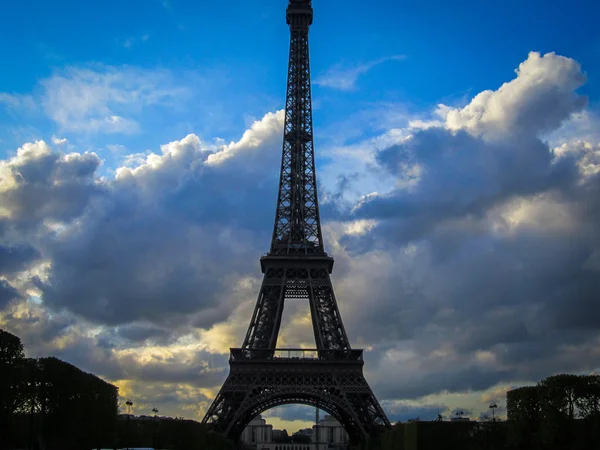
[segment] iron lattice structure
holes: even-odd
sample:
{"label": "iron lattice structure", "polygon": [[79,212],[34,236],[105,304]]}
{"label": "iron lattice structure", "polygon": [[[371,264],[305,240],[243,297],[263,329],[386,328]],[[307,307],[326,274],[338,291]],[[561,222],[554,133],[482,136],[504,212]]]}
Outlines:
{"label": "iron lattice structure", "polygon": [[[308,34],[313,17],[311,0],[289,0],[286,17],[291,33],[281,171],[275,222],[270,252],[261,258],[261,269],[264,277],[254,312],[241,349],[231,349],[229,376],[203,419],[217,431],[237,440],[245,427],[257,414],[276,406],[293,403],[306,404],[325,410],[341,423],[354,441],[361,441],[391,425],[363,375],[362,350],[351,349],[337,305],[330,277],[334,261],[324,250],[318,203],[313,137]],[[309,299],[316,350],[276,349],[285,299]]]}

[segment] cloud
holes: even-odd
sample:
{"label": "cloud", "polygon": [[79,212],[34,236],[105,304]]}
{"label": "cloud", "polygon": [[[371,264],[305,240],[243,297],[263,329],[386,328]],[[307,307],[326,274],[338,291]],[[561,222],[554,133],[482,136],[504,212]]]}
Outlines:
{"label": "cloud", "polygon": [[11,274],[25,270],[31,262],[39,258],[41,253],[35,248],[27,245],[11,246],[4,246],[0,245],[0,273],[5,275],[7,274]]}
{"label": "cloud", "polygon": [[496,204],[514,196],[535,194],[573,181],[575,173],[569,159],[555,159],[547,144],[538,139],[540,134],[557,128],[573,114],[581,111],[587,100],[574,92],[585,81],[579,67],[573,60],[551,54],[543,56],[531,52],[527,61],[521,64],[515,79],[505,84],[497,91],[487,91],[477,95],[464,109],[445,109],[445,128],[433,127],[418,131],[399,144],[378,152],[376,157],[378,164],[399,178],[409,174],[419,180],[412,188],[394,192],[390,195],[367,198],[355,208],[358,216],[402,216],[406,224],[414,225],[415,233],[426,231],[432,219],[435,223],[439,216],[478,214]]}
{"label": "cloud", "polygon": [[[377,138],[335,142],[322,196],[325,242],[336,261],[333,279],[340,310],[353,346],[365,349],[366,377],[393,420],[434,418],[463,405],[476,417],[509,386],[535,381],[555,372],[584,372],[600,367],[599,293],[600,247],[596,226],[600,218],[600,142],[592,140],[594,119],[578,89],[586,80],[577,62],[557,55],[532,53],[519,67],[513,80],[476,96],[464,108],[441,105],[434,111],[385,127]],[[53,354],[117,382],[142,408],[155,402],[161,411],[181,411],[199,418],[227,373],[227,347],[239,345],[250,319],[261,280],[255,259],[268,248],[277,192],[283,113],[279,111],[254,122],[236,142],[204,141],[196,133],[125,157],[126,163],[109,176],[99,176],[100,160],[94,153],[64,153],[42,141],[29,142],[0,164],[0,275],[19,297],[3,302],[0,325],[22,336],[32,354]],[[281,342],[312,344],[305,304],[288,304]],[[131,100],[107,93],[110,115],[136,120]],[[66,106],[69,117],[107,117],[102,107]],[[291,411],[277,415],[305,419],[304,413]],[[146,103],[170,101],[169,94]],[[109,91],[123,81],[106,82]],[[140,97],[156,95],[141,89]]]}
{"label": "cloud", "polygon": [[32,96],[28,95],[23,95],[11,94],[3,92],[0,92],[0,104],[4,104],[8,111],[14,113],[20,110],[26,110],[30,111],[36,108],[35,102]]}
{"label": "cloud", "polygon": [[[283,115],[277,112],[254,124],[241,140],[215,150],[207,147],[194,134],[161,147],[162,155],[150,154],[139,166],[118,168],[114,181],[100,183],[103,194],[94,198],[76,222],[55,236],[44,241],[45,252],[53,262],[46,282],[38,284],[46,304],[55,308],[65,308],[94,322],[115,325],[141,320],[157,323],[186,320],[192,315],[197,326],[208,328],[214,323],[225,320],[235,306],[228,301],[228,295],[235,286],[230,277],[243,276],[248,269],[246,261],[260,253],[257,238],[266,246],[272,209],[261,201],[265,195],[275,200],[277,173],[268,169],[276,164]],[[271,160],[268,166],[262,165],[265,159]]]}
{"label": "cloud", "polygon": [[16,111],[39,112],[41,104],[42,111],[59,127],[60,132],[98,134],[132,134],[140,131],[139,117],[144,111],[160,107],[174,107],[191,95],[188,88],[182,87],[183,83],[175,80],[175,75],[168,70],[158,69],[152,70],[126,66],[120,67],[95,65],[87,67],[69,67],[56,71],[48,78],[41,80],[39,93],[33,96],[4,93],[0,93],[0,101]]}
{"label": "cloud", "polygon": [[55,121],[63,131],[117,133],[131,134],[139,131],[139,125],[135,119],[127,116],[135,115],[145,108],[172,103],[186,95],[186,88],[175,87],[171,73],[164,70],[147,71],[135,68],[98,67],[85,69],[79,68],[70,68],[56,73],[41,83],[44,89],[43,105],[49,117]]}
{"label": "cloud", "polygon": [[[375,163],[397,179],[396,187],[387,193],[365,195],[348,218],[354,222],[376,224],[358,234],[341,224],[332,228],[336,237],[336,266],[342,273],[337,293],[350,335],[372,346],[366,367],[377,391],[385,398],[418,398],[445,390],[451,391],[483,390],[503,381],[540,379],[557,371],[588,371],[600,366],[600,309],[593,305],[600,292],[597,270],[600,242],[593,228],[600,212],[597,144],[570,140],[553,149],[540,136],[556,133],[585,107],[585,99],[576,92],[585,79],[577,62],[551,53],[542,56],[533,52],[517,71],[517,77],[496,90],[479,94],[464,108],[439,108],[444,123],[411,131],[398,144],[376,151]],[[380,374],[395,373],[394,380]],[[593,357],[578,360],[585,352]]]}
{"label": "cloud", "polygon": [[52,143],[56,145],[59,145],[67,143],[69,141],[65,138],[59,138],[53,135],[51,139]]}
{"label": "cloud", "polygon": [[2,310],[12,301],[19,298],[20,296],[18,292],[14,287],[4,280],[0,280],[0,311]]}
{"label": "cloud", "polygon": [[314,81],[315,85],[346,91],[350,91],[355,89],[356,83],[360,76],[365,74],[375,67],[383,63],[390,61],[403,61],[406,57],[402,55],[394,55],[396,56],[385,57],[365,63],[356,65],[352,67],[345,67],[341,65],[334,66],[325,73],[317,77]]}
{"label": "cloud", "polygon": [[584,84],[586,79],[579,64],[572,59],[550,53],[543,55],[532,51],[526,60],[515,70],[517,77],[513,80],[504,84],[496,91],[484,91],[475,96],[468,105],[461,109],[450,108],[445,113],[446,125],[451,130],[466,130],[472,135],[505,140],[507,134],[517,138],[535,136],[555,130],[574,113],[580,112],[587,102],[586,98],[577,94],[576,90]]}
{"label": "cloud", "polygon": [[53,222],[67,222],[77,217],[93,196],[102,194],[102,188],[94,181],[94,175],[101,162],[95,153],[55,154],[43,140],[32,143],[28,143],[19,148],[15,157],[0,162],[0,172],[2,176],[0,183],[0,216],[4,222],[4,230],[6,234],[11,230],[32,230],[37,227],[49,225]]}

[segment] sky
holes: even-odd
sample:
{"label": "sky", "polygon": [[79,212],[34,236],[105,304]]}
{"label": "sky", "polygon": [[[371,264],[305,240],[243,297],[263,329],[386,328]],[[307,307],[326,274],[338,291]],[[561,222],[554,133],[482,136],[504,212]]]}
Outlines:
{"label": "sky", "polygon": [[[441,1],[407,2],[314,0],[315,17],[310,36],[316,156],[325,246],[336,262],[332,277],[342,317],[353,347],[365,349],[365,376],[392,421],[450,416],[458,409],[477,419],[487,415],[492,401],[505,416],[505,391],[557,373],[590,373],[600,368],[600,234],[600,34],[594,25],[600,9],[594,1],[464,1],[460,7]],[[162,414],[200,420],[227,375],[228,348],[241,345],[262,280],[257,258],[268,250],[274,217],[280,159],[289,36],[283,0],[224,2],[169,0],[80,2],[4,1],[0,23],[0,51],[6,64],[0,75],[0,327],[22,337],[28,356],[56,356],[117,384],[123,399],[130,398],[138,415],[157,407]],[[286,305],[278,346],[314,346],[307,305],[294,301]],[[290,405],[263,413],[275,426],[292,430],[308,426],[315,414],[310,408]]]}

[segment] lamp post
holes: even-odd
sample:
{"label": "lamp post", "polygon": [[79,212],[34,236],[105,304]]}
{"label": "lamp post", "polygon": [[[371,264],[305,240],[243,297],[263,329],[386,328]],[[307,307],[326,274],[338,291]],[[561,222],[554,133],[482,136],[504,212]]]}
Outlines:
{"label": "lamp post", "polygon": [[153,414],[154,412],[155,426],[153,436],[153,447],[155,448],[157,447],[156,442],[157,428],[158,424],[158,420],[157,416],[158,412],[159,412],[157,408],[153,407],[152,410]]}
{"label": "lamp post", "polygon": [[492,421],[495,422],[495,410],[497,407],[498,406],[494,403],[490,404],[489,408],[492,409],[492,414],[493,416]]}
{"label": "lamp post", "polygon": [[130,431],[129,427],[131,408],[133,406],[133,402],[129,399],[126,401],[127,409],[127,413],[126,434],[126,440],[127,450],[129,450],[130,446],[130,440],[129,435],[130,437],[129,431]]}

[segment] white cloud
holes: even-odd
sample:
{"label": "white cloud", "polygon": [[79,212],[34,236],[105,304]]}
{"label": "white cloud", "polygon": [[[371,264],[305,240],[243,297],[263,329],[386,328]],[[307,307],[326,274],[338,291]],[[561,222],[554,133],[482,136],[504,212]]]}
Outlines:
{"label": "white cloud", "polygon": [[578,95],[574,92],[585,83],[586,78],[576,60],[550,53],[541,56],[538,52],[531,52],[526,60],[515,70],[517,77],[513,80],[504,84],[496,91],[487,90],[480,93],[463,109],[449,109],[437,108],[440,114],[445,114],[446,126],[452,130],[464,129],[473,134],[485,138],[506,139],[506,133],[515,136],[535,136],[555,130],[573,113],[581,110],[586,105],[586,98]]}
{"label": "white cloud", "polygon": [[342,65],[337,65],[331,68],[325,73],[317,77],[314,81],[315,85],[348,91],[355,89],[356,83],[359,77],[365,74],[378,65],[390,61],[401,61],[405,59],[405,56],[401,55],[394,55],[396,56],[385,57],[362,64],[356,65],[352,67],[345,67]]}
{"label": "white cloud", "polygon": [[53,135],[51,139],[52,143],[56,145],[59,145],[64,144],[68,142],[67,138],[59,138]]}
{"label": "white cloud", "polygon": [[0,105],[4,104],[10,113],[15,113],[23,110],[29,112],[34,111],[37,107],[36,101],[31,95],[27,95],[11,94],[4,92],[0,92]]}
{"label": "white cloud", "polygon": [[118,133],[129,134],[138,132],[141,128],[136,118],[147,108],[159,105],[164,106],[174,105],[188,94],[188,89],[176,85],[171,72],[164,70],[147,70],[130,67],[97,66],[88,68],[79,68],[71,67],[56,73],[49,78],[41,81],[43,92],[40,100],[47,115],[59,126],[62,131],[91,133]]}
{"label": "white cloud", "polygon": [[600,140],[595,144],[581,140],[575,140],[577,141],[566,142],[554,149],[554,153],[558,158],[572,157],[576,158],[580,172],[583,177],[592,177],[598,175],[600,172]]}

